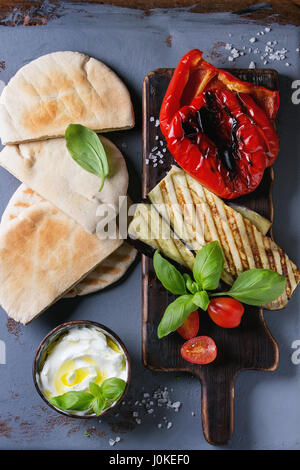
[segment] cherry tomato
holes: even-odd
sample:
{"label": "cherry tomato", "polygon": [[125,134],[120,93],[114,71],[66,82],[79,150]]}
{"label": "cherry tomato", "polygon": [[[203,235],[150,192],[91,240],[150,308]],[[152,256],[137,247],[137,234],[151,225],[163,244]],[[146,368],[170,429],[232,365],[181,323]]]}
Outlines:
{"label": "cherry tomato", "polygon": [[200,336],[193,338],[183,344],[181,348],[181,356],[189,362],[199,364],[208,364],[214,361],[217,355],[217,348],[215,343],[213,339],[207,336]]}
{"label": "cherry tomato", "polygon": [[199,328],[199,315],[197,310],[191,313],[186,319],[182,325],[177,329],[177,331],[184,339],[188,340],[195,337],[197,335]]}
{"label": "cherry tomato", "polygon": [[232,298],[228,297],[219,297],[211,300],[208,307],[208,312],[211,319],[218,325],[225,328],[234,328],[240,325],[242,316],[244,312],[244,307],[242,303]]}

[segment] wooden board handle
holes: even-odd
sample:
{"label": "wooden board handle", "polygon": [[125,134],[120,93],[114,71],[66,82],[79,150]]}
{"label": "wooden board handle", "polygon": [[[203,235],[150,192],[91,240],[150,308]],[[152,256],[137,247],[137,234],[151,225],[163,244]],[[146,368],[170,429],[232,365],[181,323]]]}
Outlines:
{"label": "wooden board handle", "polygon": [[220,374],[216,375],[216,370],[212,374],[208,373],[205,380],[201,380],[202,384],[202,420],[203,430],[206,440],[213,445],[225,445],[231,440],[234,428],[234,377],[228,374],[224,374],[224,369]]}

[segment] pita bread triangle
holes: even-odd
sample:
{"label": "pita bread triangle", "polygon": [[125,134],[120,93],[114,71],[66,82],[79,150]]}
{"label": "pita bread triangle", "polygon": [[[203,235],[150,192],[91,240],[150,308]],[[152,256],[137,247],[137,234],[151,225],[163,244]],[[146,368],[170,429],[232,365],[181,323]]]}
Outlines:
{"label": "pita bread triangle", "polygon": [[98,136],[104,146],[109,166],[109,173],[100,192],[101,178],[85,170],[72,159],[66,146],[65,138],[61,138],[6,146],[0,153],[0,164],[17,178],[76,221],[90,233],[94,233],[101,216],[98,211],[105,203],[113,206],[117,215],[119,208],[119,196],[127,196],[128,182],[128,173],[124,157],[117,147],[108,139],[102,136]]}
{"label": "pita bread triangle", "polygon": [[[121,279],[136,258],[137,250],[132,246],[124,241],[121,246],[118,248],[104,260],[80,282],[64,295],[70,297],[81,296],[99,291],[111,285]],[[21,184],[12,197],[2,215],[1,224],[7,224],[12,220],[20,216],[25,209],[45,201],[40,195],[24,184]]]}
{"label": "pita bread triangle", "polygon": [[133,128],[134,124],[134,114],[130,96],[126,87],[119,77],[108,67],[100,61],[78,52],[62,51],[48,54],[34,60],[21,68],[11,79],[1,94],[0,103],[0,136],[3,144],[11,144],[45,139],[64,136],[66,127],[71,123],[79,123],[101,133],[116,130]]}
{"label": "pita bread triangle", "polygon": [[31,206],[24,199],[22,209],[14,216],[7,212],[0,225],[0,304],[15,321],[27,324],[39,315],[57,300],[62,297],[79,282],[83,279],[100,263],[122,245],[122,240],[116,239],[99,240],[97,236],[88,233],[72,219],[46,201],[39,201],[37,196],[35,204]]}

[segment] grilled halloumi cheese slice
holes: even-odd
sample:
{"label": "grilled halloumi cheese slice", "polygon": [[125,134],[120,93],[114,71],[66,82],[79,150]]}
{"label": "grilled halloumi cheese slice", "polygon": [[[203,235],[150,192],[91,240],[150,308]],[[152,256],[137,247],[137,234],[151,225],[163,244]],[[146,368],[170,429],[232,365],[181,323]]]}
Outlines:
{"label": "grilled halloumi cheese slice", "polygon": [[284,308],[300,280],[300,273],[296,266],[272,239],[259,231],[250,221],[235,210],[227,205],[223,201],[178,167],[173,166],[167,175],[149,194],[149,198],[163,218],[170,223],[176,235],[187,244],[191,251],[197,252],[206,244],[215,240],[219,241],[224,253],[225,259],[224,270],[221,277],[226,283],[231,284],[241,272],[253,268],[263,268],[272,269],[285,276],[287,280],[286,290],[280,298],[264,307],[273,310]]}

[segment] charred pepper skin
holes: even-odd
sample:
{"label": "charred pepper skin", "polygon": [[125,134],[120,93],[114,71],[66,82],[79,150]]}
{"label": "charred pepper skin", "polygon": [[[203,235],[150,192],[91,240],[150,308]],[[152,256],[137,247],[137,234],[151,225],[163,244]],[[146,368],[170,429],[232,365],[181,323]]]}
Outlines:
{"label": "charred pepper skin", "polygon": [[226,71],[220,70],[203,60],[201,51],[196,49],[187,53],[180,61],[174,73],[163,101],[160,114],[160,126],[171,153],[180,166],[207,188],[222,198],[231,199],[252,192],[259,184],[267,167],[273,164],[279,152],[279,139],[275,130],[274,123],[279,104],[279,93],[239,80]]}

